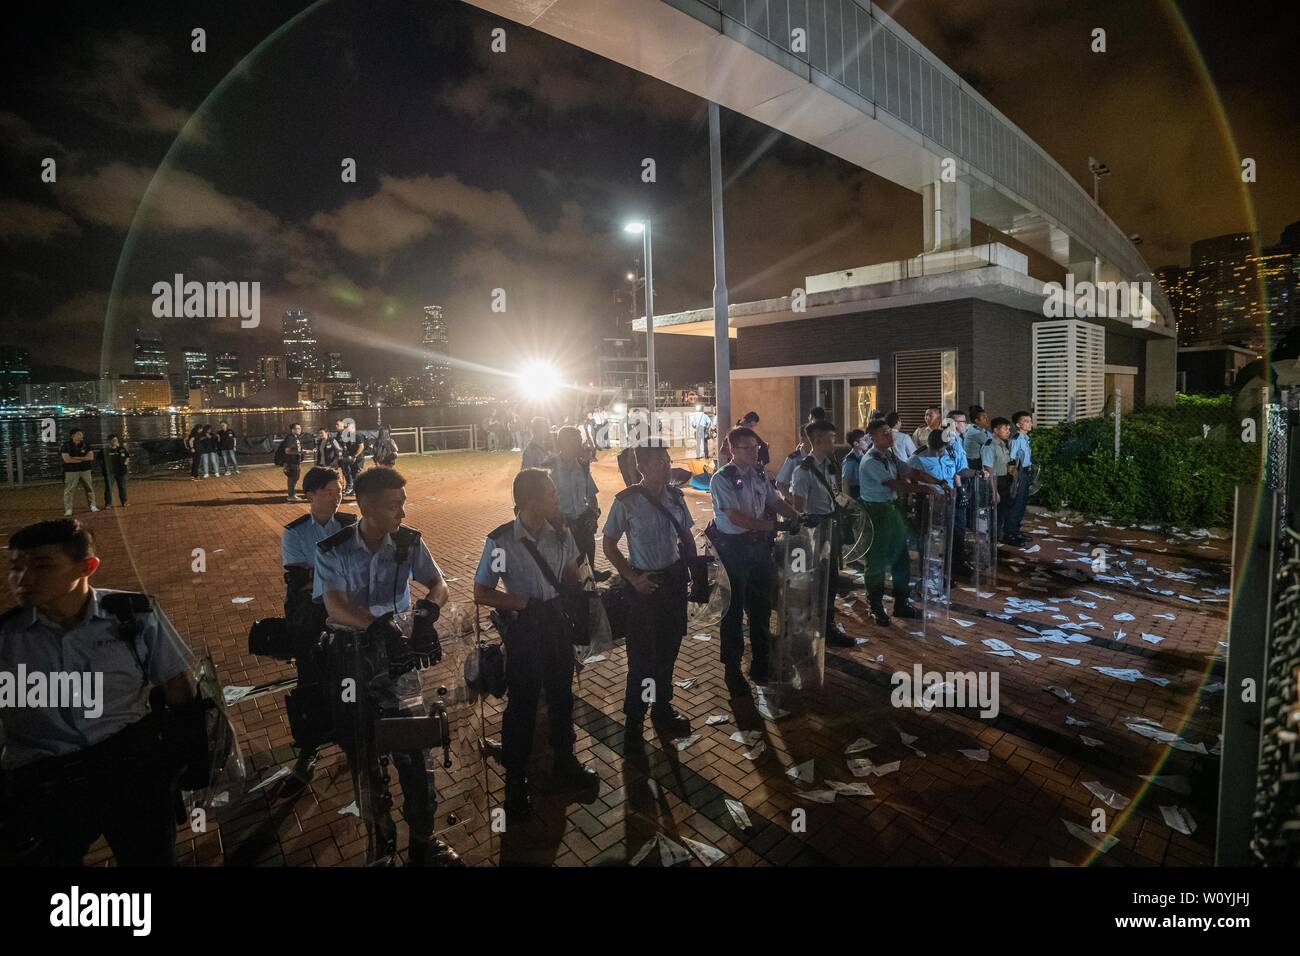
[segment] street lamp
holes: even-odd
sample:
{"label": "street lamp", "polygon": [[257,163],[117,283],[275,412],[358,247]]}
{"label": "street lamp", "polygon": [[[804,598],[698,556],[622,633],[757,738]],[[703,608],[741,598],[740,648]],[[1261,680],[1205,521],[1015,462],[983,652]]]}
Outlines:
{"label": "street lamp", "polygon": [[628,222],[624,227],[625,232],[642,235],[645,270],[645,280],[647,373],[649,396],[649,421],[650,435],[657,438],[658,434],[656,414],[656,387],[657,383],[654,357],[652,239],[651,222],[648,220]]}
{"label": "street lamp", "polygon": [[1094,157],[1089,157],[1088,161],[1089,169],[1093,177],[1093,187],[1094,203],[1099,204],[1099,182],[1101,178],[1110,174],[1109,168]]}

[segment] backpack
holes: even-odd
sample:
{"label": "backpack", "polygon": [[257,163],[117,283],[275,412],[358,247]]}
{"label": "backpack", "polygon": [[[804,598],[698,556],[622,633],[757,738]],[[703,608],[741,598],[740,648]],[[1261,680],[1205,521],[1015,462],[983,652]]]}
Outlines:
{"label": "backpack", "polygon": [[273,458],[274,464],[279,467],[284,467],[287,463],[287,458],[285,450],[287,439],[281,441],[275,450]]}

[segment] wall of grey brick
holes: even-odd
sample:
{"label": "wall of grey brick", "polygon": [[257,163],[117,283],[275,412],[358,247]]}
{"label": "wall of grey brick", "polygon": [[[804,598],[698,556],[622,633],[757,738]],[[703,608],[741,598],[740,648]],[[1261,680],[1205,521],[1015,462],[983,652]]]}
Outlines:
{"label": "wall of grey brick", "polygon": [[1139,338],[1122,335],[1109,328],[1105,332],[1105,362],[1109,365],[1117,365],[1137,367],[1140,372],[1145,360],[1145,350],[1143,340]]}
{"label": "wall of grey brick", "polygon": [[1032,316],[1023,311],[980,300],[972,300],[974,376],[963,376],[959,367],[959,397],[963,397],[963,407],[978,402],[978,391],[984,391],[984,405],[992,417],[1008,417],[1017,410],[1030,410],[1032,401]]}

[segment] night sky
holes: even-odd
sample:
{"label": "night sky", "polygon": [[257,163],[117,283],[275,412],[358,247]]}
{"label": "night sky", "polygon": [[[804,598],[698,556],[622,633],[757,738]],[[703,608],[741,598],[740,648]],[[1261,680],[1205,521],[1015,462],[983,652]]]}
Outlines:
{"label": "night sky", "polygon": [[[712,282],[705,103],[690,95],[461,3],[331,0],[282,30],[308,4],[260,0],[220,4],[47,3],[42,19],[5,32],[0,101],[0,239],[4,292],[0,342],[29,347],[34,362],[127,372],[135,326],[160,330],[176,370],[183,344],[239,352],[247,370],[257,354],[278,352],[279,316],[291,306],[315,312],[323,349],[338,350],[361,376],[414,373],[422,305],[445,306],[455,358],[508,370],[535,354],[572,364],[628,310],[613,300],[641,247],[620,226],[637,215],[654,215],[656,312],[709,306]],[[1114,171],[1102,184],[1102,204],[1154,266],[1186,262],[1191,240],[1258,227],[1266,245],[1300,215],[1300,107],[1295,88],[1295,4],[1041,0],[904,0],[879,4],[1090,188],[1086,157],[1096,155]],[[723,113],[728,270],[733,302],[784,294],[810,275],[916,254],[921,244],[920,197],[732,113]],[[178,272],[198,281],[261,281],[262,327],[241,331],[237,320],[153,319],[151,287]],[[1238,164],[1246,155],[1258,161],[1258,183],[1242,186]],[[507,28],[508,53],[488,53],[490,29]],[[1109,53],[1090,52],[1090,30],[1107,28]],[[207,29],[207,53],[190,52],[190,30]],[[658,183],[640,182],[641,158],[657,161]],[[357,183],[340,182],[342,158],[357,160]],[[507,313],[489,311],[494,287],[507,289]],[[55,157],[59,181],[42,183],[40,162]],[[675,380],[701,375],[700,367],[663,368]]]}

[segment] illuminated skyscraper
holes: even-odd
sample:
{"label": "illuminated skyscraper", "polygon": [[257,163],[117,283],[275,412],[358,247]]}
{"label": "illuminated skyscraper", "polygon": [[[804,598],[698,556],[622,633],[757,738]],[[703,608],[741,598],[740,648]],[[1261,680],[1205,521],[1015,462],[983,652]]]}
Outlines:
{"label": "illuminated skyscraper", "polygon": [[295,309],[286,311],[282,321],[282,337],[286,374],[289,379],[302,383],[319,381],[321,377],[320,361],[317,350],[317,342],[312,323],[312,314],[304,310]]}
{"label": "illuminated skyscraper", "polygon": [[448,331],[441,306],[432,305],[424,307],[422,346],[426,354],[424,376],[430,401],[440,405],[449,403],[451,397],[450,364],[447,360],[449,345]]}
{"label": "illuminated skyscraper", "polygon": [[134,374],[166,375],[168,368],[168,362],[161,337],[155,334],[147,333],[137,330],[134,342]]}

